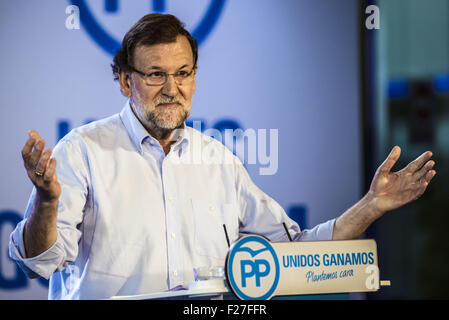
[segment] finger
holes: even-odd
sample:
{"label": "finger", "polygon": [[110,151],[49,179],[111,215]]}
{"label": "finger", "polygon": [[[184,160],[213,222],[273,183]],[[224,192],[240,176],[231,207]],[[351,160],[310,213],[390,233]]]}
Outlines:
{"label": "finger", "polygon": [[55,158],[51,158],[48,163],[48,165],[46,169],[44,174],[43,179],[45,183],[49,183],[52,181],[56,171],[56,160]]}
{"label": "finger", "polygon": [[383,163],[381,165],[379,168],[379,171],[384,172],[390,172],[392,168],[399,158],[401,153],[401,150],[399,146],[395,146],[390,153]]}
{"label": "finger", "polygon": [[40,140],[41,140],[41,138],[38,133],[34,130],[30,130],[28,133],[29,138],[28,139],[25,144],[22,150],[22,157],[26,162],[31,155],[31,154],[33,146]]}
{"label": "finger", "polygon": [[29,159],[29,168],[34,169],[36,166],[40,158],[45,147],[45,140],[38,140],[34,146],[31,156]]}
{"label": "finger", "polygon": [[416,159],[408,164],[405,169],[408,172],[413,174],[423,167],[423,166],[432,156],[433,155],[431,151],[426,151]]}
{"label": "finger", "polygon": [[41,138],[39,134],[38,135],[37,131],[33,130],[30,130],[28,133],[29,136],[35,138],[37,140],[41,140]]}
{"label": "finger", "polygon": [[37,141],[33,138],[35,137],[29,137],[21,151],[22,157],[24,161],[27,161],[31,154],[32,149],[36,142]]}
{"label": "finger", "polygon": [[418,181],[417,186],[420,191],[418,191],[422,194],[425,190],[430,182],[436,174],[436,171],[434,170],[430,170]]}
{"label": "finger", "polygon": [[426,183],[428,184],[433,178],[436,174],[436,171],[434,170],[430,170],[424,177]]}
{"label": "finger", "polygon": [[43,174],[44,174],[50,158],[52,151],[51,149],[48,149],[44,151],[43,150],[42,155],[37,164],[34,170],[36,171],[34,172],[39,172]]}
{"label": "finger", "polygon": [[436,163],[432,160],[430,160],[426,162],[426,163],[421,169],[414,173],[413,178],[415,181],[418,180],[419,180],[431,170],[435,164]]}
{"label": "finger", "polygon": [[436,172],[435,170],[430,170],[420,181],[415,198],[414,198],[415,200],[419,198],[423,195],[427,188],[429,184],[431,179],[435,176]]}

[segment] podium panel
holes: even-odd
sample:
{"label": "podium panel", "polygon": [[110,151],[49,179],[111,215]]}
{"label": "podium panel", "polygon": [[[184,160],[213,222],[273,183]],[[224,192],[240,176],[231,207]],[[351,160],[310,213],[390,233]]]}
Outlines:
{"label": "podium panel", "polygon": [[255,235],[248,235],[233,243],[228,252],[225,265],[226,273],[226,279],[217,277],[190,283],[188,289],[184,288],[179,290],[130,296],[110,297],[114,300],[134,300],[157,299],[184,300],[188,299],[197,300],[232,300],[236,299],[249,300],[265,300],[269,299],[282,300],[348,300],[350,292],[370,292],[377,291],[380,285],[376,243],[373,239],[359,240],[292,242],[271,243],[263,237]]}

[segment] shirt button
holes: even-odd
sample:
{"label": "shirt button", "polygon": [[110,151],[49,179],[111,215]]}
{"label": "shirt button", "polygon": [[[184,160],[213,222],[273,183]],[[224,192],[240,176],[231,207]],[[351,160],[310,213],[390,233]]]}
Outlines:
{"label": "shirt button", "polygon": [[168,196],[168,200],[171,201],[172,201],[172,196]]}
{"label": "shirt button", "polygon": [[212,213],[215,209],[215,208],[212,204],[209,208],[209,209]]}
{"label": "shirt button", "polygon": [[171,238],[174,239],[175,239],[176,236],[175,233],[171,233]]}
{"label": "shirt button", "polygon": [[175,269],[175,271],[173,271],[173,275],[176,276],[178,275],[178,273]]}
{"label": "shirt button", "polygon": [[152,145],[154,145],[154,141],[152,140],[151,140],[148,142]]}

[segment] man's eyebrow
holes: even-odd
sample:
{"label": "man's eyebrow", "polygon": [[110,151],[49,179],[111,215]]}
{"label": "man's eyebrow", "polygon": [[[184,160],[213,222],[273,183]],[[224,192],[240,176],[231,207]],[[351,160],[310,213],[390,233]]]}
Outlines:
{"label": "man's eyebrow", "polygon": [[[153,69],[160,70],[164,70],[164,68],[157,66],[152,66],[149,68],[150,70]],[[186,64],[182,65],[182,66],[178,68],[178,70],[182,69],[188,66],[189,66],[189,64]]]}
{"label": "man's eyebrow", "polygon": [[161,70],[164,69],[158,66],[152,66],[148,69],[154,69]]}

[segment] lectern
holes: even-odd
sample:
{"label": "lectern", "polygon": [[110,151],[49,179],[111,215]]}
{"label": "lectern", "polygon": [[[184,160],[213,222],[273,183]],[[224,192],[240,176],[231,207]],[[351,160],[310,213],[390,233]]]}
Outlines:
{"label": "lectern", "polygon": [[226,272],[224,277],[204,280],[191,283],[188,290],[183,290],[153,293],[131,296],[111,297],[111,299],[204,299],[227,300],[231,299],[252,300],[283,299],[348,299],[351,292],[370,292],[377,291],[380,285],[376,243],[374,239],[334,241],[284,242],[272,243],[264,237],[257,235],[247,235],[234,242],[230,247],[226,257],[225,268]]}

